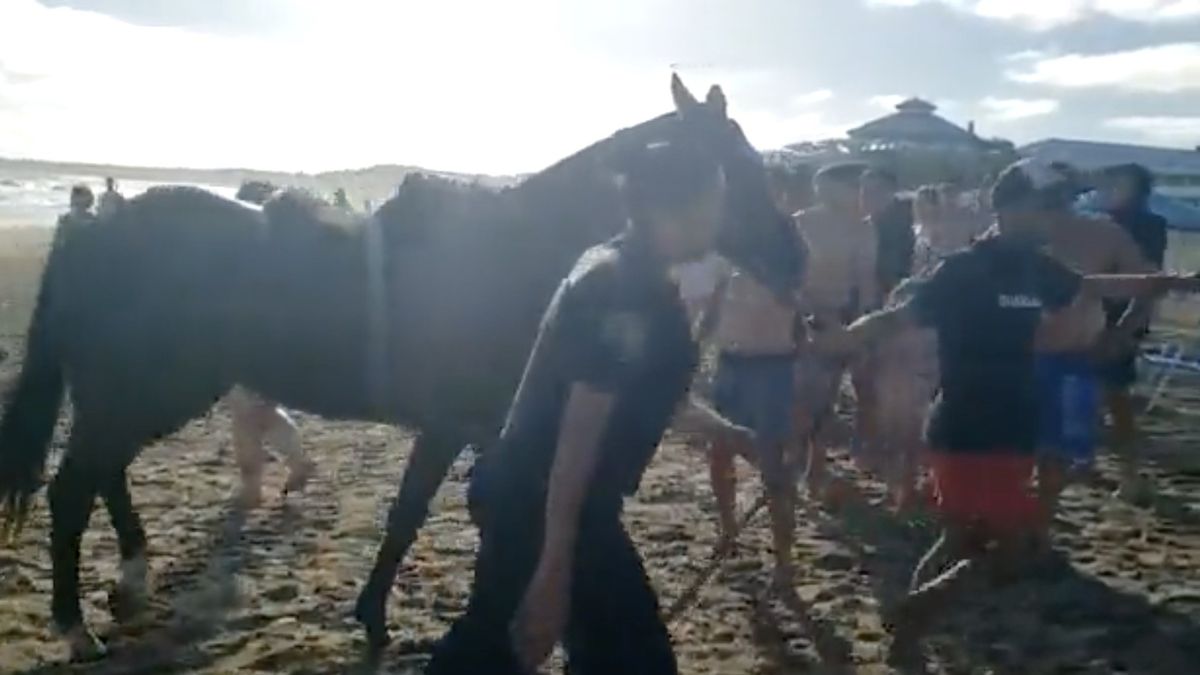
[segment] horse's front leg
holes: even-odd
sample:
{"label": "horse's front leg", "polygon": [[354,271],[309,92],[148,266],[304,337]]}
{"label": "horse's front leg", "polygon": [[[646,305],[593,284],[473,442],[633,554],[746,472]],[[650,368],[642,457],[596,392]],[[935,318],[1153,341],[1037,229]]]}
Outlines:
{"label": "horse's front leg", "polygon": [[101,494],[118,538],[118,545],[121,559],[120,576],[115,589],[109,598],[112,614],[119,622],[134,618],[144,608],[147,595],[147,560],[146,556],[147,540],[140,518],[133,505],[128,483],[127,470],[123,467],[114,473],[102,488]]}
{"label": "horse's front leg", "polygon": [[397,495],[389,511],[385,538],[377,553],[374,566],[356,604],[355,617],[366,629],[369,650],[377,650],[387,643],[386,612],[386,601],[401,562],[414,541],[417,533],[428,515],[428,506],[462,447],[446,437],[423,432],[416,440]]}
{"label": "horse's front leg", "polygon": [[86,455],[86,449],[80,445],[78,432],[72,435],[70,446],[48,491],[52,522],[51,541],[51,553],[53,572],[52,617],[56,629],[69,646],[72,661],[89,660],[103,656],[105,649],[84,622],[79,595],[79,570],[81,537],[86,528],[99,486],[96,459]]}

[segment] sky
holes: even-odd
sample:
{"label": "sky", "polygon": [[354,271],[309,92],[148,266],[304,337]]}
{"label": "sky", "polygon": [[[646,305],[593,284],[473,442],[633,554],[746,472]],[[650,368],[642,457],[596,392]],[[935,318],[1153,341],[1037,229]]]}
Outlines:
{"label": "sky", "polygon": [[317,171],[396,163],[442,170],[501,174],[535,171],[601,138],[669,109],[668,75],[675,68],[699,96],[714,82],[724,86],[732,114],[759,148],[831,137],[886,112],[900,99],[916,94],[939,105],[939,113],[962,126],[973,120],[980,134],[1025,142],[1053,136],[1188,147],[1200,146],[1200,0],[567,0],[0,0],[0,156],[145,165]]}

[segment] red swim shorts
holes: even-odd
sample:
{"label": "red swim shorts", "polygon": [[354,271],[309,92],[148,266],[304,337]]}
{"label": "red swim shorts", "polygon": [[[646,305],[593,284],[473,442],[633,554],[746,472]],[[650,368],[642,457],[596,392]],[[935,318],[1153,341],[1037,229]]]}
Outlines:
{"label": "red swim shorts", "polygon": [[977,525],[994,534],[1008,534],[1030,529],[1035,525],[1039,516],[1039,503],[1032,489],[1031,482],[1035,461],[1034,456],[999,452],[962,454],[932,451],[929,456],[931,472],[933,477],[937,507],[944,518],[959,526]]}

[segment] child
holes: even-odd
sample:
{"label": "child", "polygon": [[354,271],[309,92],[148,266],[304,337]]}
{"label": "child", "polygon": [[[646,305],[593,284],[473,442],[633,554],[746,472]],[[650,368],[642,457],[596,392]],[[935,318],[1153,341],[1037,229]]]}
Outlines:
{"label": "child", "polygon": [[[823,348],[841,352],[862,350],[878,339],[920,325],[937,332],[940,368],[940,393],[930,410],[926,433],[943,533],[915,570],[910,592],[890,621],[894,635],[891,659],[903,662],[916,655],[919,637],[930,621],[981,582],[1012,579],[1038,523],[1039,505],[1030,488],[1036,443],[1038,407],[1034,373],[1034,335],[1044,310],[1063,309],[1082,292],[1097,297],[1126,297],[1200,288],[1195,280],[1161,275],[1082,276],[1040,251],[1045,215],[1063,201],[1064,176],[1036,160],[1023,160],[1007,168],[993,188],[992,199],[997,228],[965,250],[947,257],[927,279],[918,282],[909,301],[863,318],[839,334],[825,334],[816,338]],[[950,562],[945,572],[935,568],[942,559]]]}

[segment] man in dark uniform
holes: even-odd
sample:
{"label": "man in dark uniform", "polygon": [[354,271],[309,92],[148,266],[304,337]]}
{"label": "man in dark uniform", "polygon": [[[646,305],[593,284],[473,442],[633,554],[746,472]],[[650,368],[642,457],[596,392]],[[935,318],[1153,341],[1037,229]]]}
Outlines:
{"label": "man in dark uniform", "polygon": [[[625,191],[631,217],[629,229],[615,240],[585,252],[551,301],[497,445],[482,456],[473,473],[470,500],[482,534],[469,606],[438,647],[426,672],[435,675],[514,675],[535,671],[560,639],[564,642],[573,674],[598,675],[626,673],[675,674],[677,670],[670,639],[637,552],[620,521],[624,497],[634,492],[666,429],[686,395],[698,357],[687,315],[668,269],[671,265],[700,257],[712,249],[722,210],[725,180],[718,164],[700,149],[657,142],[645,148],[626,173]],[[748,439],[748,433],[697,404],[673,425]]]}
{"label": "man in dark uniform", "polygon": [[[1097,371],[1105,384],[1105,395],[1112,422],[1111,446],[1121,460],[1122,482],[1117,494],[1131,501],[1143,501],[1151,494],[1150,486],[1139,476],[1136,449],[1137,426],[1130,389],[1137,380],[1136,364],[1138,343],[1148,334],[1149,316],[1125,317],[1130,308],[1130,302],[1106,302],[1109,341],[1103,342],[1109,349]],[[1124,164],[1106,168],[1101,175],[1101,193],[1105,209],[1112,220],[1125,229],[1141,250],[1143,257],[1158,269],[1163,267],[1167,242],[1166,220],[1150,210],[1148,204],[1153,188],[1153,177],[1149,170],[1138,164]],[[1128,327],[1118,331],[1118,326]]]}

